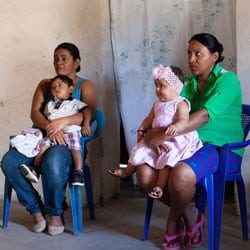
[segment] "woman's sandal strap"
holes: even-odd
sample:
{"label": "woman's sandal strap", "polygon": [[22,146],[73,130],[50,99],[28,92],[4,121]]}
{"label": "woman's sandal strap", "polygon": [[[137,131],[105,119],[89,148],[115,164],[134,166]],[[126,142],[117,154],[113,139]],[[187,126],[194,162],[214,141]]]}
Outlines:
{"label": "woman's sandal strap", "polygon": [[[186,231],[186,236],[188,240],[187,241],[185,245],[188,247],[192,247],[191,248],[200,246],[203,242],[204,238],[204,214],[199,214],[198,217],[197,222],[194,226],[191,231]],[[199,235],[198,237],[194,242],[194,238],[197,233],[199,233]]]}

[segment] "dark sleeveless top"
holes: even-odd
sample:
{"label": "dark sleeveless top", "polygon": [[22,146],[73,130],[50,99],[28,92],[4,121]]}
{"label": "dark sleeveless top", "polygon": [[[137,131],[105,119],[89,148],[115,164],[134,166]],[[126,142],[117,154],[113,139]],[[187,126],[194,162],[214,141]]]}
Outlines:
{"label": "dark sleeveless top", "polygon": [[74,92],[72,94],[72,98],[75,99],[80,100],[80,88],[81,84],[84,79],[81,77],[79,77],[79,79],[74,89]]}

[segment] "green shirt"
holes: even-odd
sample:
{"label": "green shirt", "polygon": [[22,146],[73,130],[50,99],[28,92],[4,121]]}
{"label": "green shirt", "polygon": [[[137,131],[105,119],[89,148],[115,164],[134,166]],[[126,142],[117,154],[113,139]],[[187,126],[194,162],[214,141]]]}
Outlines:
{"label": "green shirt", "polygon": [[[240,83],[234,72],[226,71],[218,64],[216,64],[207,81],[204,88],[201,93],[198,93],[198,87],[197,76],[193,76],[186,78],[181,95],[189,100],[191,104],[191,109],[190,113],[196,112],[202,108],[206,108],[209,116],[209,122],[197,129],[199,136],[203,143],[210,143],[219,146],[221,146],[226,143],[237,142],[243,140],[243,131],[241,123],[242,97]],[[235,151],[242,155],[242,151]]]}

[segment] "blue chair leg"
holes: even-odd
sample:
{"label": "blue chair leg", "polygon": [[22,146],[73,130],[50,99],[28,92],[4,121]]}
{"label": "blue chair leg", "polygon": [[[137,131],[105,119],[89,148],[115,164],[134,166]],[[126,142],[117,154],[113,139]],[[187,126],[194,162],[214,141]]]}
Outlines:
{"label": "blue chair leg", "polygon": [[[214,250],[218,248],[214,248],[215,241],[215,237],[217,237],[215,234],[215,228],[216,226],[214,222],[215,221],[214,200],[215,199],[214,195],[215,189],[214,191],[213,175],[213,174],[211,175],[206,177],[205,182],[207,193],[208,219],[208,249],[210,250]],[[204,214],[204,211],[203,212]]]}
{"label": "blue chair leg", "polygon": [[71,208],[72,214],[73,227],[74,235],[77,235],[78,233],[82,233],[82,212],[83,202],[82,195],[83,195],[81,186],[72,186],[70,183],[69,187],[70,195]]}
{"label": "blue chair leg", "polygon": [[247,213],[246,196],[245,186],[243,180],[241,181],[237,181],[238,198],[240,207],[241,224],[242,226],[242,234],[243,240],[248,240],[248,222]]}
{"label": "blue chair leg", "polygon": [[150,223],[152,210],[154,201],[154,199],[150,197],[147,197],[146,211],[145,215],[144,226],[143,238],[141,239],[144,241],[148,239],[148,235]]}
{"label": "blue chair leg", "polygon": [[93,193],[91,177],[90,171],[89,167],[85,164],[85,166],[83,168],[84,175],[85,187],[87,199],[88,206],[89,210],[89,214],[91,219],[95,219],[94,202],[93,197]]}
{"label": "blue chair leg", "polygon": [[[74,235],[77,235],[78,233],[82,233],[82,208],[83,204],[82,193],[82,187],[80,186],[72,186],[70,182],[69,183],[69,187],[70,199],[72,216],[73,228]],[[48,197],[45,181],[42,175],[42,185],[44,197],[44,201],[47,206],[48,203]]]}
{"label": "blue chair leg", "polygon": [[5,178],[4,195],[4,203],[3,220],[3,227],[5,230],[8,226],[8,224],[10,209],[11,199],[12,191],[12,187],[7,178]]}
{"label": "blue chair leg", "polygon": [[222,221],[224,205],[225,185],[225,181],[222,181],[220,175],[216,176],[216,174],[213,176],[217,179],[213,180],[216,182],[215,187],[216,185],[216,190],[214,190],[214,243],[213,250],[219,250],[220,246],[220,239],[221,235]]}

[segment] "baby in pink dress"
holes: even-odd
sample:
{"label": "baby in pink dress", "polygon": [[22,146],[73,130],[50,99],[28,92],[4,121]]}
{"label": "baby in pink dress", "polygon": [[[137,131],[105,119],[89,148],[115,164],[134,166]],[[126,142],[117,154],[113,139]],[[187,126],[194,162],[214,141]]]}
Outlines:
{"label": "baby in pink dress", "polygon": [[[119,177],[126,177],[135,172],[136,166],[140,166],[146,164],[155,169],[159,169],[159,174],[156,186],[153,189],[148,195],[154,198],[161,198],[164,188],[166,184],[170,169],[175,166],[177,162],[190,157],[198,150],[202,147],[202,143],[198,136],[197,131],[193,131],[186,133],[183,132],[189,119],[190,104],[188,100],[180,96],[180,94],[183,84],[183,73],[178,67],[172,66],[165,67],[160,65],[152,70],[158,99],[154,104],[149,114],[143,121],[138,130],[138,142],[131,151],[127,168],[121,169],[109,170],[109,173]],[[161,144],[156,146],[151,145],[143,139],[144,135],[149,128],[163,128],[168,139]]]}

